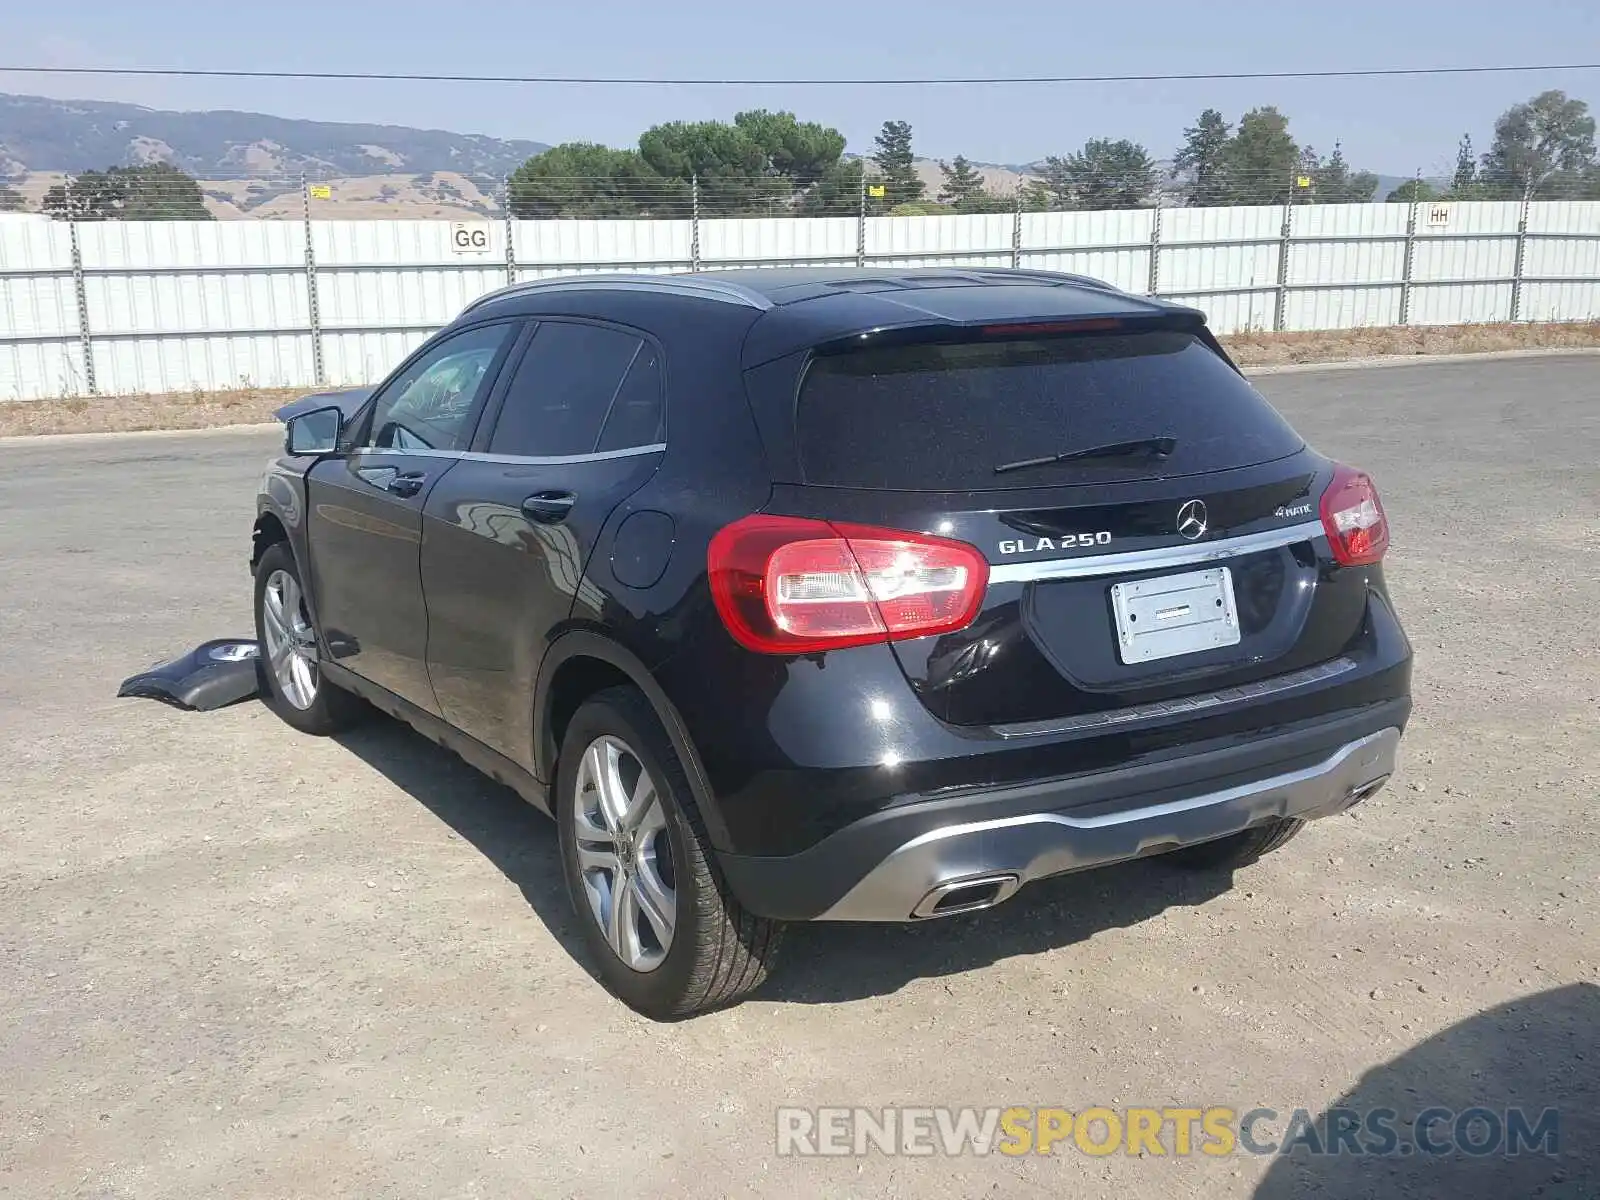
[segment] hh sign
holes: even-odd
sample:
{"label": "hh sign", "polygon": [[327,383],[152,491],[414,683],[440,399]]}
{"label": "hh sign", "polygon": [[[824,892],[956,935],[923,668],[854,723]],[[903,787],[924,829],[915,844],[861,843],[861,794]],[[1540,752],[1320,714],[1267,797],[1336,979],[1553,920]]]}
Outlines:
{"label": "hh sign", "polygon": [[450,227],[450,247],[453,253],[463,255],[488,253],[491,248],[491,236],[492,224],[485,222],[455,222]]}

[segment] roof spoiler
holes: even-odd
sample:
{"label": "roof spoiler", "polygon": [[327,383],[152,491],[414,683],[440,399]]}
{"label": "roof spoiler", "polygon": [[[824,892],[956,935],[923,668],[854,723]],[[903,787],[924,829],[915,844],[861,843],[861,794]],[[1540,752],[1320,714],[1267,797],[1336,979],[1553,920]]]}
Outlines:
{"label": "roof spoiler", "polygon": [[818,354],[837,353],[872,346],[949,341],[998,340],[1162,330],[1178,330],[1195,333],[1214,351],[1223,353],[1205,324],[1205,314],[1199,310],[1175,304],[1164,304],[1156,312],[1146,308],[1123,313],[1099,314],[1079,318],[1054,316],[1034,319],[965,323],[942,321],[917,321],[831,338],[811,348]]}

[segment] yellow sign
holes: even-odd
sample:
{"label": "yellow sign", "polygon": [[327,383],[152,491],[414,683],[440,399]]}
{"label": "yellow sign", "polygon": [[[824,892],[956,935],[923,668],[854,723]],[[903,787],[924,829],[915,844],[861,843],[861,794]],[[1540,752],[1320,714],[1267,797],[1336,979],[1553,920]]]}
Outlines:
{"label": "yellow sign", "polygon": [[1311,177],[1303,175],[1297,177],[1296,182],[1297,187],[1303,189],[1309,189],[1312,185]]}
{"label": "yellow sign", "polygon": [[310,184],[308,190],[310,199],[329,200],[332,196],[332,192],[331,185],[325,184]]}
{"label": "yellow sign", "polygon": [[874,198],[884,198],[886,195],[886,186],[882,184],[873,184],[868,186],[868,195]]}

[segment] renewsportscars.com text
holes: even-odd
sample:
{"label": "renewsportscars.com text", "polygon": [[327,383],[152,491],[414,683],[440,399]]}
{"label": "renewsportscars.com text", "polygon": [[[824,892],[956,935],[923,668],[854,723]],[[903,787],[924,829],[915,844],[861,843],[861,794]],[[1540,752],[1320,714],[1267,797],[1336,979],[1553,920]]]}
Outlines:
{"label": "renewsportscars.com text", "polygon": [[1013,1106],[1004,1108],[858,1107],[780,1108],[776,1115],[776,1148],[779,1155],[819,1156],[886,1155],[921,1156],[1082,1154],[1223,1157],[1240,1153],[1259,1155],[1441,1156],[1454,1154],[1485,1157],[1559,1153],[1560,1113],[1556,1110],[1427,1107],[1405,1115],[1393,1108],[1331,1109],[1319,1120],[1307,1109],[1208,1107],[1091,1107],[1075,1111],[1062,1108]]}

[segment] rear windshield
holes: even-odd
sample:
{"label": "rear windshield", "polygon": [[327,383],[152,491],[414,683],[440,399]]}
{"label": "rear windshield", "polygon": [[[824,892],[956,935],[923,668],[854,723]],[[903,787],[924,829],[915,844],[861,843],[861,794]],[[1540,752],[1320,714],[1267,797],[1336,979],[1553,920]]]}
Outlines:
{"label": "rear windshield", "polygon": [[[809,365],[801,391],[796,424],[804,478],[812,484],[898,490],[974,490],[1188,475],[1265,462],[1298,452],[1303,441],[1251,386],[1191,332],[1157,331],[1107,335],[1072,335],[1030,340],[901,345],[819,356]],[[1139,454],[1023,468],[996,474],[995,466],[1150,437],[1174,439],[1165,458]]]}

